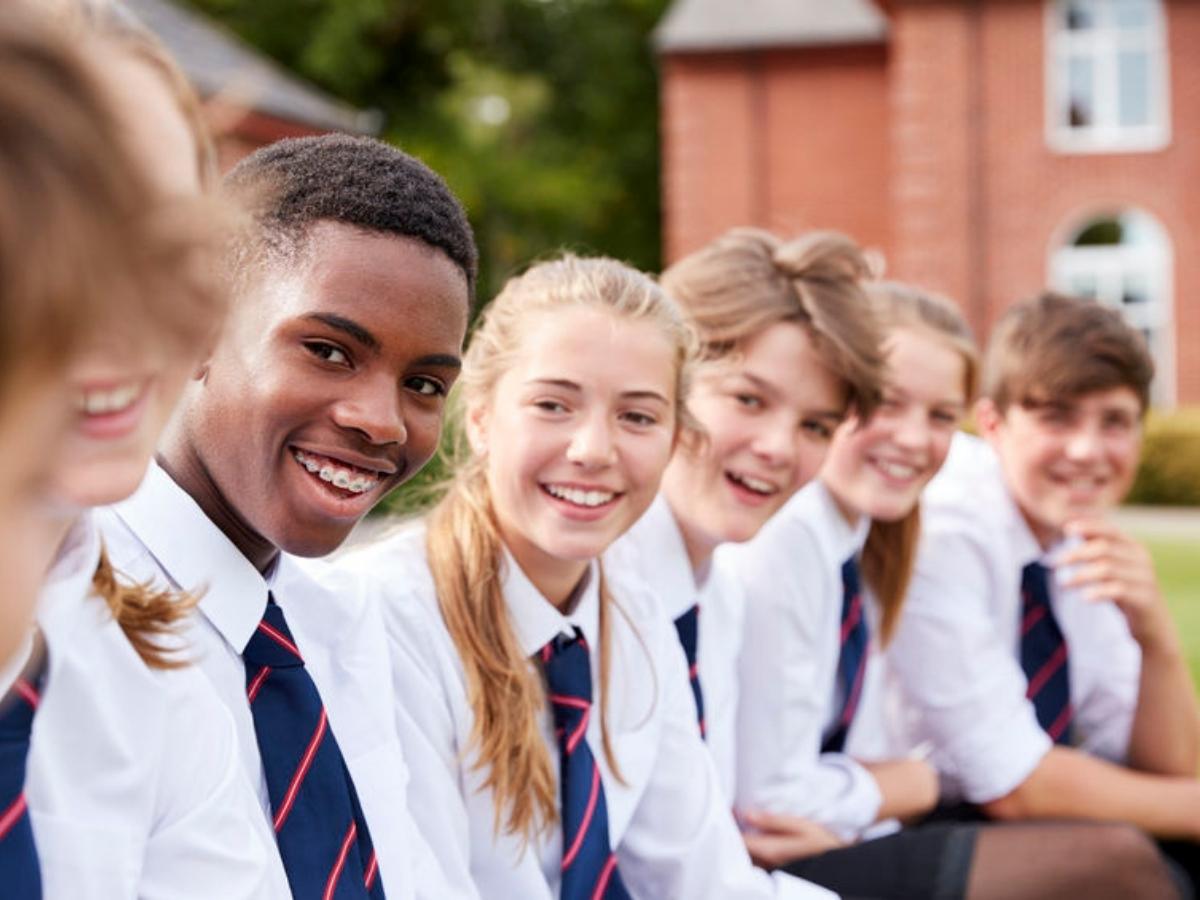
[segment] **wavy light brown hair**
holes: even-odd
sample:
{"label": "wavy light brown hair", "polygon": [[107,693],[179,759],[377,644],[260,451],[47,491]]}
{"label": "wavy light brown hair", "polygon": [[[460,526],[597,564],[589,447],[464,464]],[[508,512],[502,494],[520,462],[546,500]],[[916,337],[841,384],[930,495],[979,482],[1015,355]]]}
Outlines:
{"label": "wavy light brown hair", "polygon": [[[13,6],[0,17],[0,291],[4,322],[0,353],[13,341],[23,357],[37,347],[55,348],[58,368],[95,332],[126,333],[132,325],[181,350],[199,348],[222,320],[228,296],[221,266],[224,227],[231,223],[220,204],[201,198],[162,198],[136,159],[111,106],[112,77],[104,66],[113,53],[133,53],[143,60],[150,44],[128,31],[97,22],[96,31],[64,26],[64,19],[45,21],[28,10]],[[121,581],[103,551],[92,585],[146,664],[161,668],[177,665],[161,643],[193,602],[187,597]],[[181,98],[181,112],[194,128],[199,127]],[[168,88],[180,98],[180,86],[168,80]]]}
{"label": "wavy light brown hair", "polygon": [[[933,336],[959,354],[963,362],[963,387],[965,404],[969,404],[976,392],[979,375],[979,355],[973,336],[960,311],[952,301],[905,284],[886,282],[873,285],[868,289],[880,321],[887,332],[909,329]],[[920,505],[919,501],[906,516],[896,521],[873,520],[862,554],[861,565],[864,579],[879,604],[881,616],[881,644],[886,645],[894,634],[913,572],[920,533]]]}
{"label": "wavy light brown hair", "polygon": [[[427,553],[444,621],[463,661],[474,720],[471,743],[495,800],[495,830],[529,837],[558,821],[558,793],[553,767],[538,726],[547,702],[542,678],[517,641],[502,590],[503,544],[482,460],[462,445],[449,490],[428,517]],[[482,315],[467,352],[458,388],[459,412],[487,405],[498,382],[520,355],[525,328],[557,311],[575,308],[604,310],[618,319],[648,322],[661,330],[676,352],[676,422],[683,414],[695,339],[679,310],[651,278],[615,260],[568,256],[535,265],[509,282]],[[618,608],[600,571],[600,703],[604,753],[618,779],[620,772],[609,738],[607,711],[611,617]]]}
{"label": "wavy light brown hair", "polygon": [[867,419],[878,403],[884,367],[880,348],[881,335],[864,288],[873,275],[870,263],[856,243],[847,236],[833,231],[815,231],[787,241],[763,229],[735,228],[671,266],[661,275],[661,284],[684,309],[702,338],[704,359],[717,359],[735,352],[740,343],[778,321],[796,322],[804,327],[825,367],[843,381],[847,408]]}

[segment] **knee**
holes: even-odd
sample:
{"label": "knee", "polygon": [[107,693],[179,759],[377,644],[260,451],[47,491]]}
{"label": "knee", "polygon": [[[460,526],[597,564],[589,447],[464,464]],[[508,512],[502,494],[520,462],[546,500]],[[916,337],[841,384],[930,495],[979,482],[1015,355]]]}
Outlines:
{"label": "knee", "polygon": [[1092,871],[1098,884],[1104,884],[1114,896],[1175,898],[1179,896],[1179,891],[1155,841],[1139,829],[1126,824],[1097,824],[1088,842]]}

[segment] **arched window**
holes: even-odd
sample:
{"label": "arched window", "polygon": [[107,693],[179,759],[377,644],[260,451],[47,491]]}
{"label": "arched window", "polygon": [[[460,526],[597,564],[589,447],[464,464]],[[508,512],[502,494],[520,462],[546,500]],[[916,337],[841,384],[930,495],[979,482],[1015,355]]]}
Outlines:
{"label": "arched window", "polygon": [[1169,237],[1157,220],[1142,211],[1130,209],[1089,219],[1069,233],[1066,242],[1051,253],[1051,282],[1057,289],[1074,294],[1093,297],[1122,311],[1128,323],[1144,333],[1155,360],[1157,372],[1153,392],[1155,405],[1173,405],[1175,376],[1174,365],[1175,354],[1171,288],[1172,253]]}
{"label": "arched window", "polygon": [[1068,152],[1153,150],[1162,148],[1169,141],[1168,75],[1165,13],[1162,0],[1047,0],[1047,100],[1048,140],[1053,148]]}

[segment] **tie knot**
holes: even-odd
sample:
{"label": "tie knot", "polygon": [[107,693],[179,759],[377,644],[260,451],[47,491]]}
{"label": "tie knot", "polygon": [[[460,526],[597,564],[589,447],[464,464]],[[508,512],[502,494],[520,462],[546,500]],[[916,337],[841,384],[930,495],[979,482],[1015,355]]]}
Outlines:
{"label": "tie knot", "polygon": [[288,627],[282,610],[270,596],[264,615],[248,642],[243,652],[243,659],[248,662],[273,668],[285,668],[302,666],[304,661]]}
{"label": "tie knot", "polygon": [[1025,604],[1049,604],[1048,568],[1036,560],[1023,567],[1022,574],[1022,588]]}
{"label": "tie knot", "polygon": [[592,700],[592,689],[589,653],[587,642],[577,627],[573,636],[560,634],[542,648],[540,655],[543,664],[556,725],[563,727],[585,715],[590,708]]}

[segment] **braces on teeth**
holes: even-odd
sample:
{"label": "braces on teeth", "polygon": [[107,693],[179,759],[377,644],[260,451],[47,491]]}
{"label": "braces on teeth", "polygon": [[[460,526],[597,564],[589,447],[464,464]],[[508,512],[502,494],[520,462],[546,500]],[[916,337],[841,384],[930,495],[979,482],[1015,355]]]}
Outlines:
{"label": "braces on teeth", "polygon": [[360,494],[372,489],[379,483],[378,479],[373,479],[367,476],[360,475],[326,463],[320,463],[298,450],[293,453],[295,459],[309,472],[316,475],[322,480],[332,484],[341,489]]}

